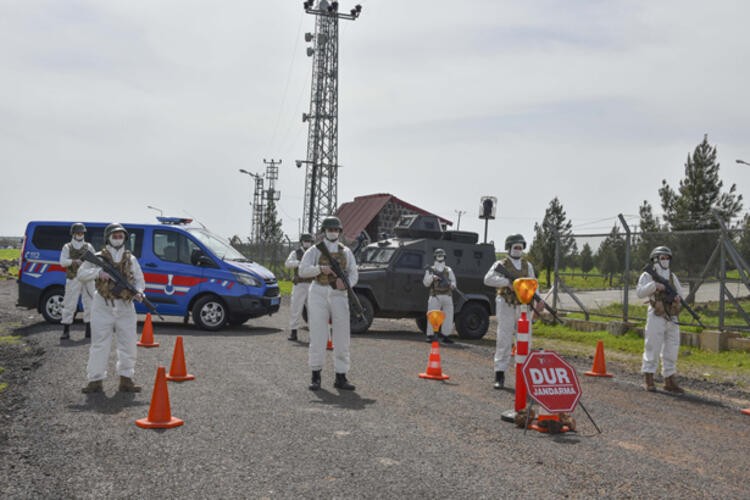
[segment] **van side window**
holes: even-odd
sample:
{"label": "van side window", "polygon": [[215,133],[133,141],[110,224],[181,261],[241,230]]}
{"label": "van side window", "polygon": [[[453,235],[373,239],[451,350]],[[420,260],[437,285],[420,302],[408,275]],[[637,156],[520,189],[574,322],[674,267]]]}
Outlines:
{"label": "van side window", "polygon": [[404,252],[399,257],[396,263],[396,268],[418,269],[422,269],[422,255],[418,253],[412,252]]}
{"label": "van side window", "polygon": [[154,253],[160,260],[185,264],[191,264],[190,258],[193,252],[201,249],[196,244],[185,235],[174,231],[159,230],[155,230],[153,245]]}

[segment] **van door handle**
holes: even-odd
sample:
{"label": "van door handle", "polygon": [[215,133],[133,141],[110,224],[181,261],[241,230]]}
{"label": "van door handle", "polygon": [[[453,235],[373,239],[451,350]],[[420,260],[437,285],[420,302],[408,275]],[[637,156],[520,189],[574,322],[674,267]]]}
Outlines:
{"label": "van door handle", "polygon": [[146,264],[145,262],[144,267],[154,268],[159,266],[155,263],[151,262],[147,263]]}

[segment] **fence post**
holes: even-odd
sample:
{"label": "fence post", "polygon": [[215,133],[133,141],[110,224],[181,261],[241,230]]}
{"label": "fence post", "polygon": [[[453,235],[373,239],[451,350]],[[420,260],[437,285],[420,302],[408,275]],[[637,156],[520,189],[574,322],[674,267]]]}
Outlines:
{"label": "fence post", "polygon": [[553,309],[557,309],[558,299],[559,277],[560,237],[557,227],[553,226],[552,228],[555,241],[554,258],[553,301],[552,305]]}
{"label": "fence post", "polygon": [[624,282],[623,313],[623,322],[628,323],[629,295],[630,263],[631,237],[631,232],[622,214],[618,214],[618,217],[626,232],[625,249],[625,259]]}
{"label": "fence post", "polygon": [[719,278],[720,282],[719,299],[719,330],[720,332],[724,331],[725,303],[726,270],[726,257],[725,250],[726,232],[722,231],[720,235],[720,261]]}

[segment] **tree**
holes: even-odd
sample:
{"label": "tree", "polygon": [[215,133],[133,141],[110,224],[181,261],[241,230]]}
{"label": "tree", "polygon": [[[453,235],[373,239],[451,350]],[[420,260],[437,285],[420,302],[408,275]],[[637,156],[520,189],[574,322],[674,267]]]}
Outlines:
{"label": "tree", "polygon": [[745,215],[743,224],[742,225],[743,229],[740,236],[738,244],[738,250],[745,261],[750,263],[750,213]]}
{"label": "tree", "polygon": [[634,239],[633,252],[633,262],[637,265],[642,265],[649,261],[649,256],[652,249],[660,245],[665,245],[669,246],[663,234],[657,234],[665,231],[665,228],[661,225],[658,218],[653,215],[653,209],[649,202],[644,200],[639,209],[640,220],[639,225],[639,230],[640,234]]}
{"label": "tree", "polygon": [[274,191],[269,189],[265,207],[264,208],[260,231],[261,235],[260,239],[261,243],[268,245],[275,245],[281,242],[283,238],[283,232],[281,229],[282,224],[278,217],[274,196]]}
{"label": "tree", "polygon": [[593,253],[591,248],[588,243],[584,243],[583,247],[580,254],[580,266],[583,273],[586,274],[590,272],[594,267]]}
{"label": "tree", "polygon": [[[731,227],[731,219],[739,214],[742,209],[742,195],[736,194],[736,185],[732,184],[728,192],[722,192],[723,184],[719,177],[719,166],[716,147],[708,143],[707,134],[695,149],[691,157],[689,153],[685,167],[685,177],[680,181],[677,191],[673,190],[664,179],[659,192],[665,221],[669,230],[675,231],[688,230],[717,230],[720,226],[711,212],[715,210],[727,226]],[[676,266],[686,271],[689,276],[694,276],[701,272],[716,245],[716,239],[698,235],[684,235],[679,241],[679,254],[675,259]],[[689,300],[694,293],[692,281],[688,280],[690,288]]]}
{"label": "tree", "polygon": [[546,271],[546,283],[549,288],[551,281],[551,272],[554,267],[555,251],[555,231],[559,236],[560,266],[564,264],[565,258],[577,250],[576,242],[572,235],[572,222],[567,219],[562,205],[556,196],[547,209],[542,224],[534,223],[535,236],[529,252],[537,264]]}
{"label": "tree", "polygon": [[610,288],[613,284],[613,276],[620,271],[624,270],[625,246],[625,241],[623,237],[620,233],[616,223],[609,234],[601,244],[597,253],[597,260],[600,271],[605,275],[605,279],[608,279]]}

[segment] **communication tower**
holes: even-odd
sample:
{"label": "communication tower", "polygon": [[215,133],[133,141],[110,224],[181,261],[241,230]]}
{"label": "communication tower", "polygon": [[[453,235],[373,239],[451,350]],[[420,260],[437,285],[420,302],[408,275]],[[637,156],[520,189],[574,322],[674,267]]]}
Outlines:
{"label": "communication tower", "polygon": [[322,0],[314,7],[315,0],[306,0],[303,5],[306,13],[317,16],[315,33],[305,33],[305,40],[313,45],[307,48],[307,55],[313,58],[313,70],[309,113],[303,113],[302,120],[309,123],[306,160],[296,160],[297,168],[306,165],[305,194],[303,216],[309,233],[316,233],[322,218],[335,212],[337,208],[338,133],[338,19],[356,20],[361,12],[361,5],[357,5],[348,13],[340,13],[338,2],[330,2]]}

